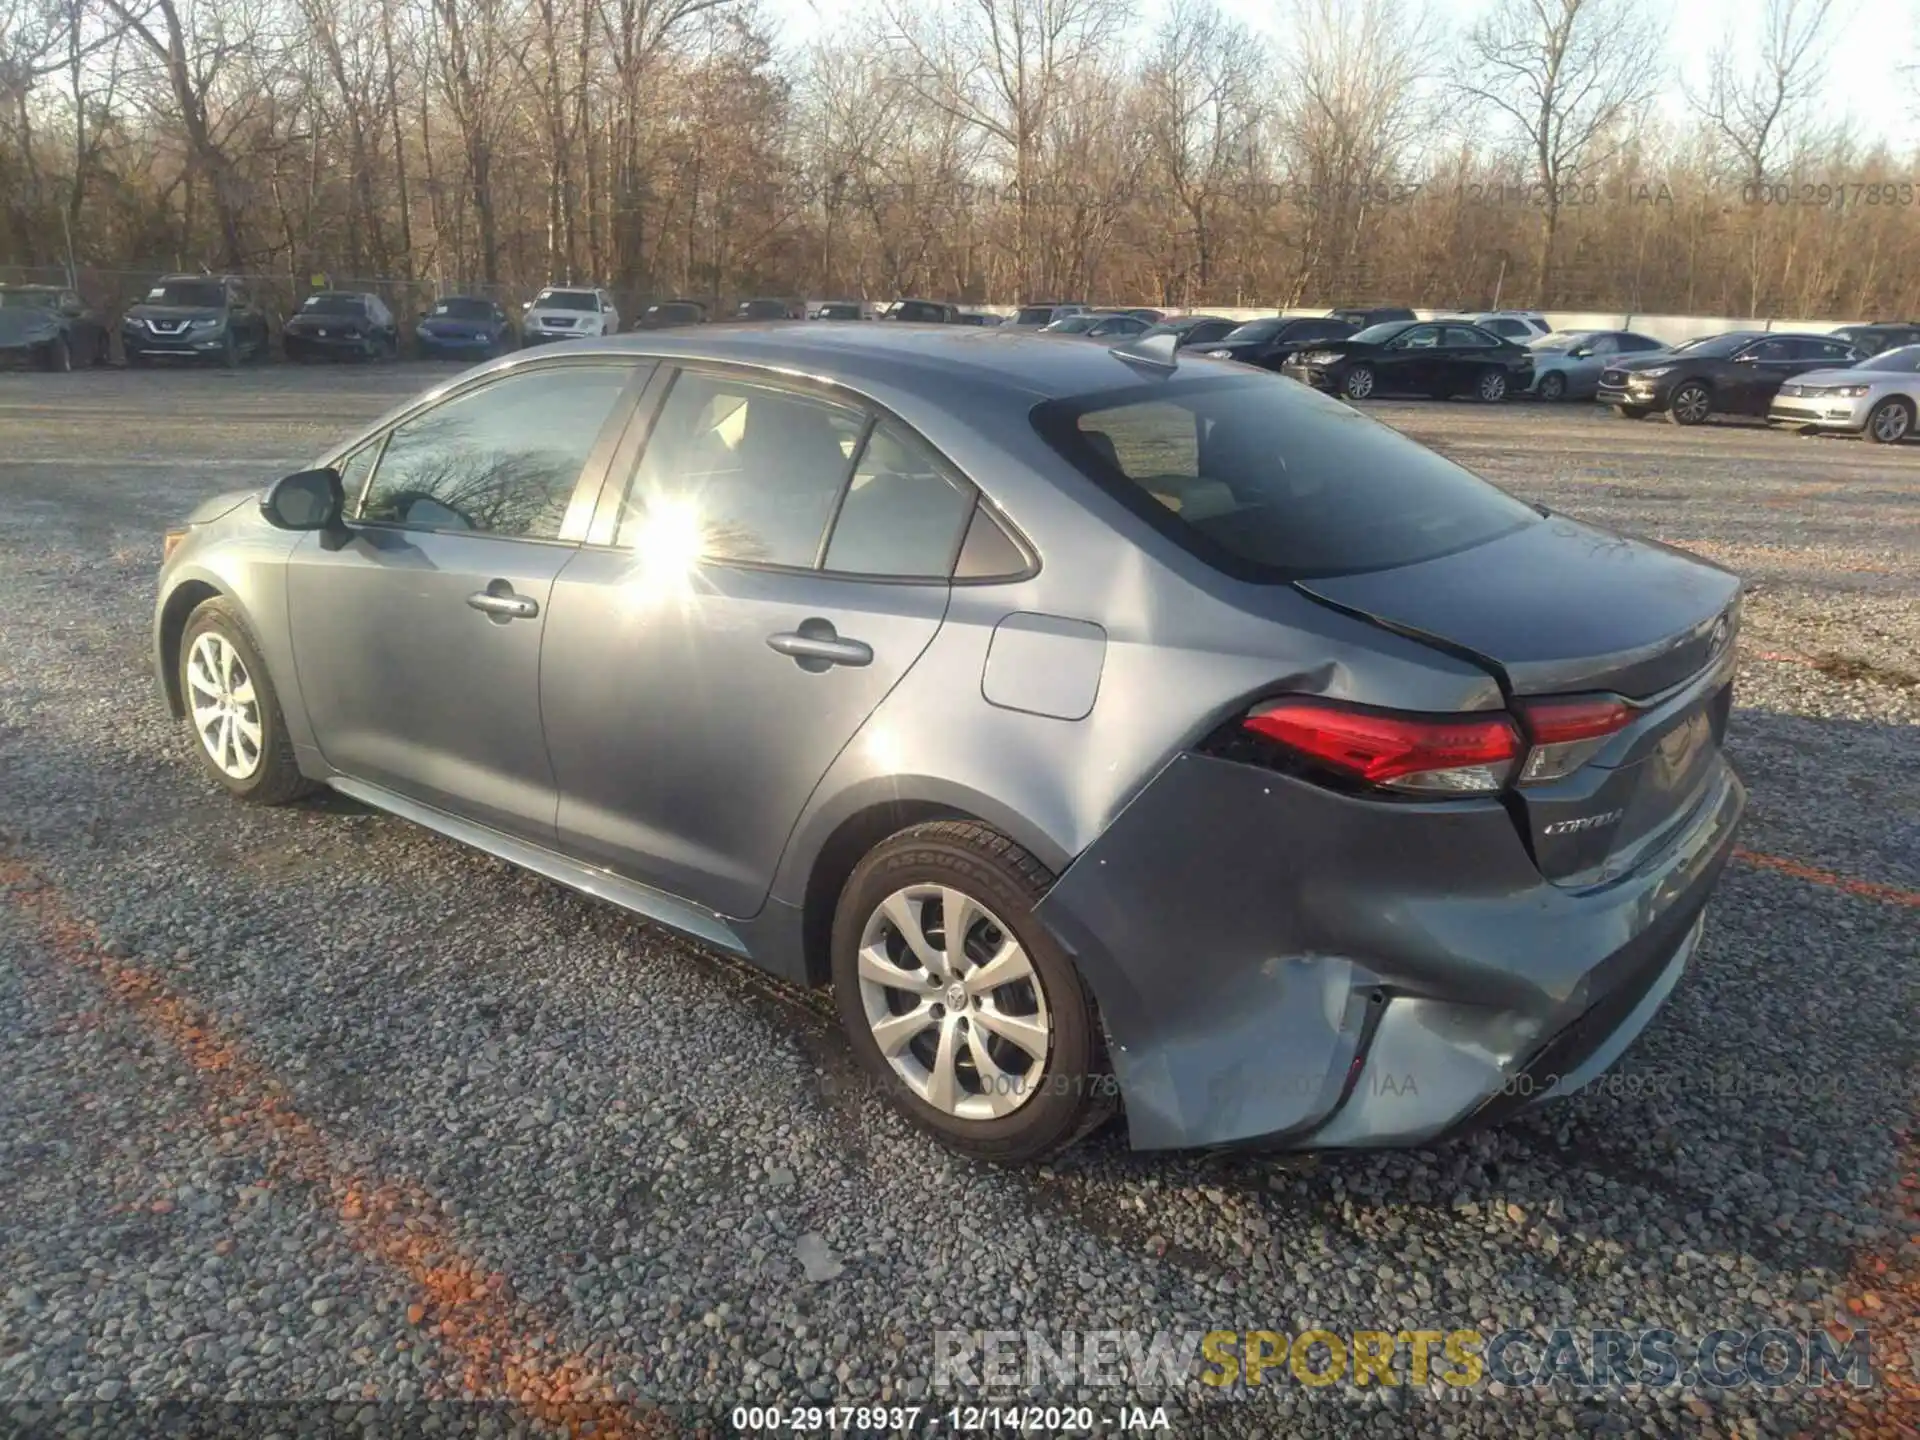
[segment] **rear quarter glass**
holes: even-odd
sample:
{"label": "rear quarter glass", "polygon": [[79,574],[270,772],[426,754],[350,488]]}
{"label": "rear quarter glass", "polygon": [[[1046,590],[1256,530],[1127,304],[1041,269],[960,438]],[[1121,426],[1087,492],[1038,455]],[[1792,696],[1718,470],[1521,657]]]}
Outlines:
{"label": "rear quarter glass", "polygon": [[1211,566],[1237,578],[1274,583],[1400,567],[1469,548],[1539,521],[1540,513],[1445,458],[1341,403],[1277,377],[1259,373],[1130,387],[1041,403],[1030,415],[1037,432],[1082,473],[1159,531]]}

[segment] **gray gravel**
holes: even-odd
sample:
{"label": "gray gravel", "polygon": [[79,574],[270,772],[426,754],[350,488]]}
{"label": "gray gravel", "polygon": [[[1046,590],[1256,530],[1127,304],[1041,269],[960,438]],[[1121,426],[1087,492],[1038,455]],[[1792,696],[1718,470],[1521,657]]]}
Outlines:
{"label": "gray gravel", "polygon": [[[440,1261],[499,1279],[473,1310],[543,1366],[576,1357],[622,1401],[663,1405],[668,1429],[719,1425],[737,1403],[950,1403],[980,1395],[929,1394],[935,1332],[1554,1326],[1812,1328],[1831,1319],[1848,1268],[1913,1238],[1886,1207],[1914,1104],[1915,911],[1747,863],[1728,871],[1698,962],[1611,1085],[1438,1152],[1324,1159],[1131,1155],[1111,1129],[1047,1170],[1002,1173],[951,1160],[865,1093],[823,1004],[539,879],[338,799],[260,813],[216,797],[152,693],[146,635],[161,529],[205,494],[287,469],[440,370],[412,365],[355,370],[0,376],[0,1107],[0,1429],[129,1425],[145,1401],[331,1402],[370,1433],[486,1423],[505,1433],[534,1429],[538,1408],[425,1410],[427,1400],[503,1394],[500,1377],[473,1377],[473,1344],[439,1335],[432,1283],[392,1234],[429,1235]],[[1378,413],[1532,499],[1723,559],[1754,581],[1731,746],[1754,791],[1748,848],[1848,877],[1919,891],[1920,454],[1722,426],[1701,434],[1563,407],[1381,406]],[[1164,1400],[1177,1435],[1669,1433],[1696,1425],[1782,1435],[1823,1423],[1800,1392],[1435,1395],[1340,1389],[1219,1395],[1191,1386],[1163,1396],[1083,1391],[1105,1416],[1124,1398]],[[148,974],[238,1045],[242,1070],[212,1069],[162,1010],[124,985]],[[235,1433],[321,1433],[311,1403],[230,1416]],[[409,1199],[386,1220],[347,1217],[340,1197],[385,1185]],[[269,1093],[312,1125],[310,1148],[241,1105]]]}

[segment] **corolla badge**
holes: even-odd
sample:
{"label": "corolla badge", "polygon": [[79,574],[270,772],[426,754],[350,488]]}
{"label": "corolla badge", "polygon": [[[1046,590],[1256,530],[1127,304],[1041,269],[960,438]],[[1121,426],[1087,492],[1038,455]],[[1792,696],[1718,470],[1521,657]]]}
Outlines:
{"label": "corolla badge", "polygon": [[1542,832],[1547,837],[1560,836],[1594,830],[1617,822],[1625,815],[1622,808],[1577,819],[1559,822],[1545,826]]}

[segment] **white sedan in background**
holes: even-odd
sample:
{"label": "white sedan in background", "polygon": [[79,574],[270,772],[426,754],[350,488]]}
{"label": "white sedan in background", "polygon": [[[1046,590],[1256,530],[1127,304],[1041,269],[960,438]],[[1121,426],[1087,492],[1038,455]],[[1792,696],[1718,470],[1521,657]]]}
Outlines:
{"label": "white sedan in background", "polygon": [[1882,352],[1849,367],[1811,371],[1782,384],[1772,401],[1767,416],[1769,423],[1797,428],[1803,433],[1838,431],[1861,433],[1876,443],[1893,444],[1916,435],[1916,414],[1920,412],[1920,343]]}

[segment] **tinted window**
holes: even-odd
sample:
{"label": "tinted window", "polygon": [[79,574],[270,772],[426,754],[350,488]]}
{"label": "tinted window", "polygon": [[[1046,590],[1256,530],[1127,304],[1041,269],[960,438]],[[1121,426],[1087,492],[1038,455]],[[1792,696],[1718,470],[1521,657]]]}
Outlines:
{"label": "tinted window", "polygon": [[1741,358],[1749,359],[1760,362],[1776,362],[1789,360],[1795,357],[1795,347],[1793,342],[1781,339],[1769,339],[1761,341],[1742,352]]}
{"label": "tinted window", "polygon": [[563,366],[525,372],[463,392],[400,424],[391,434],[359,514],[364,520],[537,539],[557,538],[580,473],[631,374],[628,366]]}
{"label": "tinted window", "polygon": [[454,318],[470,320],[490,320],[494,318],[494,308],[491,303],[483,299],[463,298],[457,297],[440,301],[434,305],[431,313],[436,316],[448,316]]}
{"label": "tinted window", "polygon": [[922,578],[947,577],[974,501],[971,488],[958,480],[930,447],[916,435],[892,421],[882,421],[869,434],[836,520],[826,557],[826,569],[847,573]]}
{"label": "tinted window", "polygon": [[788,390],[685,371],[676,378],[646,446],[616,539],[622,545],[636,542],[650,512],[676,515],[697,537],[700,553],[710,559],[813,568],[866,420],[861,412]]}
{"label": "tinted window", "polygon": [[358,316],[362,313],[362,299],[357,295],[317,294],[307,298],[302,307],[302,313],[309,313]]}
{"label": "tinted window", "polygon": [[1714,358],[1728,358],[1736,354],[1755,338],[1749,333],[1734,333],[1723,335],[1701,337],[1686,341],[1674,347],[1675,353],[1683,353],[1691,357]]}
{"label": "tinted window", "polygon": [[1481,327],[1498,335],[1509,339],[1528,336],[1534,333],[1525,323],[1516,319],[1496,318],[1481,323]]}
{"label": "tinted window", "polygon": [[1234,328],[1231,322],[1217,320],[1203,322],[1191,328],[1186,334],[1186,343],[1210,343],[1223,338]]}
{"label": "tinted window", "polygon": [[1395,321],[1367,327],[1348,337],[1359,343],[1372,345],[1385,343],[1409,328],[1402,322]]}
{"label": "tinted window", "polygon": [[1404,565],[1474,545],[1537,520],[1538,513],[1434,452],[1345,406],[1263,373],[1113,391],[1036,407],[1033,423],[1050,444],[1154,526],[1222,570],[1254,579],[1278,580]]}
{"label": "tinted window", "polygon": [[1429,325],[1422,325],[1409,328],[1401,332],[1393,348],[1402,349],[1430,349],[1437,348],[1441,342],[1441,327]]}
{"label": "tinted window", "polygon": [[1804,357],[1832,361],[1849,361],[1856,357],[1854,348],[1846,343],[1826,340],[1800,342]]}
{"label": "tinted window", "polygon": [[1264,341],[1273,338],[1289,322],[1277,317],[1246,322],[1230,331],[1227,338],[1236,341]]}
{"label": "tinted window", "polygon": [[1658,350],[1662,348],[1661,342],[1640,334],[1628,332],[1615,337],[1620,353],[1640,353]]}
{"label": "tinted window", "polygon": [[1445,327],[1445,344],[1450,347],[1459,348],[1485,348],[1494,343],[1493,339],[1475,326],[1451,325]]}
{"label": "tinted window", "polygon": [[1053,307],[1021,307],[1011,323],[1022,326],[1040,326],[1051,322],[1054,317]]}

